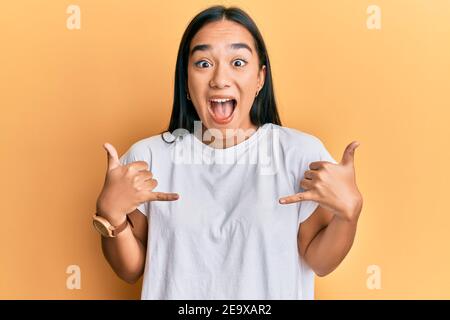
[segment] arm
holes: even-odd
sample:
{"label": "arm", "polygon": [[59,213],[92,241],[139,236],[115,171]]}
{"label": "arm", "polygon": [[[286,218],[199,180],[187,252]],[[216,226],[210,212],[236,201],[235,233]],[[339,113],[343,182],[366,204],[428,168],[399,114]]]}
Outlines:
{"label": "arm", "polygon": [[115,238],[102,238],[101,241],[103,254],[118,276],[129,283],[135,283],[144,272],[146,255],[148,225],[151,217],[147,217],[137,209],[142,204],[149,201],[176,201],[179,196],[175,193],[152,192],[157,185],[157,181],[152,179],[153,175],[148,169],[148,163],[144,161],[137,161],[122,165],[115,148],[110,143],[105,143],[104,147],[107,152],[108,167],[103,188],[97,200],[96,209],[98,215],[105,217],[114,227],[119,225],[127,218],[125,212],[131,212],[128,216],[132,223]]}
{"label": "arm", "polygon": [[300,225],[298,241],[299,253],[318,276],[325,276],[335,270],[349,252],[353,244],[356,232],[359,214],[350,219],[345,219],[326,210],[319,206],[310,218]]}
{"label": "arm", "polygon": [[311,200],[320,204],[315,211],[307,220],[300,224],[297,242],[300,254],[317,275],[324,276],[330,273],[338,266],[348,253],[353,243],[356,232],[356,228],[363,203],[363,198],[356,185],[354,162],[354,152],[359,143],[355,141],[346,147],[341,163],[336,163],[325,161],[316,161],[309,164],[310,170],[304,171],[303,179],[300,181],[300,185],[305,191],[279,199],[280,203],[286,204]]}
{"label": "arm", "polygon": [[[131,221],[132,226],[130,225],[115,238],[111,238],[101,237],[102,250],[106,259],[116,274],[122,279],[131,284],[135,283],[142,275],[144,271],[146,255],[148,222],[146,217],[137,209],[128,215]],[[110,221],[114,225],[120,224],[120,222]]]}

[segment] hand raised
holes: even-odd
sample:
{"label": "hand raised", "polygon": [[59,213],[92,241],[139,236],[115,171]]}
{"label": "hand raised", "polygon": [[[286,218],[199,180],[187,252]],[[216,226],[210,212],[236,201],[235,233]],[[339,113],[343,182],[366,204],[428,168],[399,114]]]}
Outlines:
{"label": "hand raised", "polygon": [[359,146],[359,142],[354,141],[345,148],[341,162],[337,164],[325,161],[318,161],[310,163],[309,167],[311,170],[304,171],[304,178],[300,181],[300,185],[305,191],[293,195],[280,198],[279,203],[286,204],[309,200],[316,201],[321,206],[329,210],[340,217],[347,220],[351,220],[358,216],[362,207],[362,197],[357,187],[355,178],[354,157],[354,151]]}
{"label": "hand raised", "polygon": [[148,164],[144,161],[138,161],[123,165],[120,163],[117,151],[111,144],[105,143],[103,146],[107,153],[107,169],[104,186],[97,200],[97,206],[98,214],[115,221],[123,221],[126,214],[132,212],[141,204],[148,201],[173,201],[179,198],[178,194],[174,193],[152,192],[157,185],[157,180],[153,179],[153,175],[148,169]]}

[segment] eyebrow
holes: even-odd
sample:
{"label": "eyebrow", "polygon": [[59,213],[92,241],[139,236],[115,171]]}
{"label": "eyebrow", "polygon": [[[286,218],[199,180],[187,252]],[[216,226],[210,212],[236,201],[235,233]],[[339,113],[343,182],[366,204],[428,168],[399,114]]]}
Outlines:
{"label": "eyebrow", "polygon": [[[207,51],[212,49],[212,46],[208,44],[201,44],[193,47],[190,54],[191,56],[197,51]],[[249,45],[248,45],[245,43],[233,43],[229,45],[228,48],[236,50],[239,49],[243,48],[249,50],[252,55],[253,53],[253,52]]]}

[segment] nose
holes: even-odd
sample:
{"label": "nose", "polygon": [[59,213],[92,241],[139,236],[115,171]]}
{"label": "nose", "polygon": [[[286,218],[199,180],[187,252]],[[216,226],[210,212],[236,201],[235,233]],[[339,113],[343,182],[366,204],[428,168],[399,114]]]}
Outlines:
{"label": "nose", "polygon": [[228,87],[230,86],[230,82],[228,74],[227,66],[222,64],[218,64],[214,71],[211,79],[209,85],[213,88],[223,88]]}

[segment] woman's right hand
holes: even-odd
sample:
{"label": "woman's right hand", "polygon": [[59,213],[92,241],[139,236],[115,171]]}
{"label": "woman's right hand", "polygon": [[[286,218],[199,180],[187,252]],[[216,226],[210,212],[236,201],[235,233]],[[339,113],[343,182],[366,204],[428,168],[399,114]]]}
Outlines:
{"label": "woman's right hand", "polygon": [[144,161],[138,161],[123,165],[120,163],[117,151],[111,144],[105,143],[103,146],[107,152],[107,159],[108,163],[104,186],[97,200],[97,214],[108,220],[112,225],[117,226],[125,220],[127,214],[132,212],[141,204],[148,201],[173,201],[179,198],[178,194],[174,193],[153,192],[152,190],[157,186],[157,182],[153,177],[152,173],[148,170],[148,164]]}

